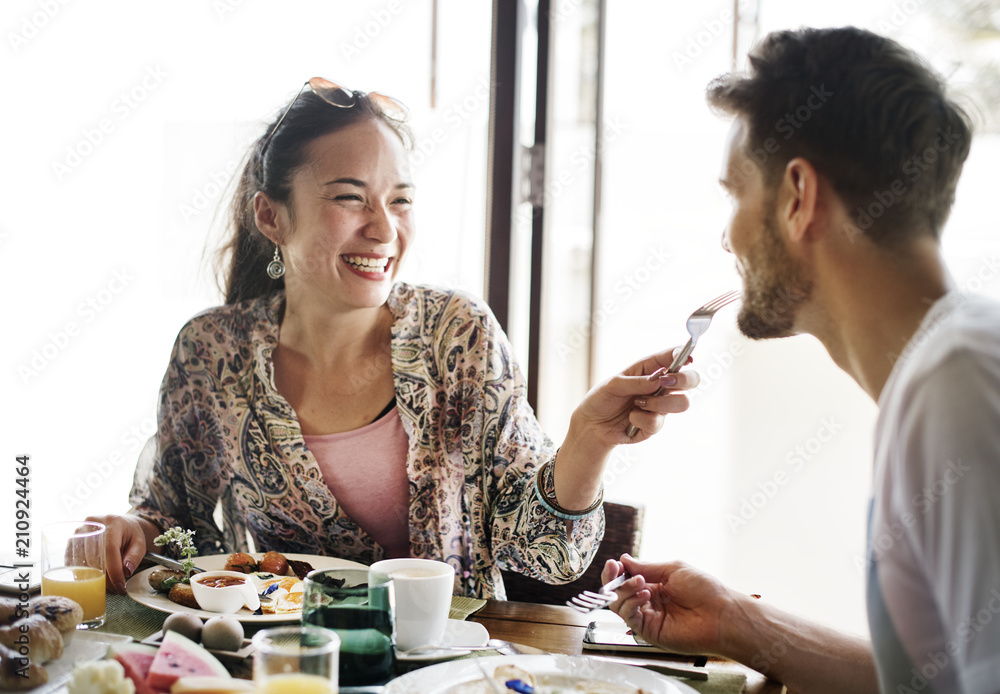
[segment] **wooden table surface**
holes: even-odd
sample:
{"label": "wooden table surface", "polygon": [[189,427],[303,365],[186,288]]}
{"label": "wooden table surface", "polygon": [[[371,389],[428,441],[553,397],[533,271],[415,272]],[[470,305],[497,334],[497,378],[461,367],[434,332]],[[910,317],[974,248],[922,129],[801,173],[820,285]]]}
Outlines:
{"label": "wooden table surface", "polygon": [[[572,655],[583,654],[582,640],[588,624],[593,620],[593,615],[582,614],[568,607],[504,601],[489,600],[486,606],[468,619],[484,625],[492,637],[530,646],[551,652]],[[786,691],[782,685],[767,678],[753,670],[734,662],[713,657],[708,659],[707,667],[741,672],[747,676],[745,694],[781,694]],[[675,664],[684,667],[692,667],[694,658],[663,653],[653,656],[640,653],[615,653],[623,657],[643,659]]]}

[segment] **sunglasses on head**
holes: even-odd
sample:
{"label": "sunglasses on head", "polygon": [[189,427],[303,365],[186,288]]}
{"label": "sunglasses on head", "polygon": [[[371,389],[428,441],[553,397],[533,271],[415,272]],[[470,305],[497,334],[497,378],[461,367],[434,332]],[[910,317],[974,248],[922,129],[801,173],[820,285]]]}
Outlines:
{"label": "sunglasses on head", "polygon": [[[314,77],[306,82],[278,120],[268,135],[261,149],[262,158],[271,140],[283,121],[306,87],[327,103],[339,108],[351,108],[358,103],[358,95],[364,93],[357,93],[322,77]],[[400,122],[407,120],[408,112],[405,106],[400,102],[388,96],[375,92],[368,92],[367,97],[377,104],[383,113],[391,119]]]}

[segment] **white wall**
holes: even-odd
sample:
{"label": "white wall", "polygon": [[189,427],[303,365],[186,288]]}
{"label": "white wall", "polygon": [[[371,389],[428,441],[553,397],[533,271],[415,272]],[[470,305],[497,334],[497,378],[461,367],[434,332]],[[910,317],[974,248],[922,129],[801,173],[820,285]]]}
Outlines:
{"label": "white wall", "polygon": [[[4,95],[1,183],[5,201],[0,236],[9,300],[2,344],[0,458],[12,479],[15,455],[30,454],[33,530],[46,522],[124,510],[139,447],[154,429],[157,391],[176,332],[193,313],[222,302],[206,258],[216,246],[224,217],[215,218],[246,147],[308,78],[318,74],[357,89],[391,94],[409,106],[419,145],[414,160],[418,197],[418,240],[403,274],[409,279],[459,286],[481,294],[490,21],[490,4],[442,0],[436,106],[430,107],[430,1],[204,0],[153,4],[118,0],[7,0],[0,8],[0,90]],[[0,563],[9,563],[14,546],[13,512],[0,523]],[[13,491],[4,491],[3,508],[13,508]]]}

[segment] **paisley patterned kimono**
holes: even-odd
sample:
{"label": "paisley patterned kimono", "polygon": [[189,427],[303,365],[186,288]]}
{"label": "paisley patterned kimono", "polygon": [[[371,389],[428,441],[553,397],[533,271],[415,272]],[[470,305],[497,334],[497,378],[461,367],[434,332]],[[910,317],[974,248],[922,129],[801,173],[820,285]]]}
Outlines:
{"label": "paisley patterned kimono", "polygon": [[[456,595],[505,598],[500,568],[514,570],[550,583],[568,582],[581,574],[591,561],[605,529],[602,511],[570,524],[555,517],[537,501],[535,485],[553,497],[552,466],[543,464],[555,457],[555,447],[541,429],[525,399],[525,384],[506,337],[487,307],[458,292],[397,283],[386,304],[394,316],[389,351],[395,382],[396,401],[408,441],[410,555],[447,561],[456,568]],[[293,409],[274,388],[271,354],[276,346],[285,296],[280,292],[241,303],[210,309],[189,320],[177,338],[159,396],[157,453],[138,465],[130,498],[132,512],[165,529],[175,525],[195,530],[200,555],[247,551],[249,534],[258,550],[318,554],[371,563],[383,558],[383,550],[341,508],[324,481],[316,461],[305,444]],[[212,517],[221,505],[221,528]]]}

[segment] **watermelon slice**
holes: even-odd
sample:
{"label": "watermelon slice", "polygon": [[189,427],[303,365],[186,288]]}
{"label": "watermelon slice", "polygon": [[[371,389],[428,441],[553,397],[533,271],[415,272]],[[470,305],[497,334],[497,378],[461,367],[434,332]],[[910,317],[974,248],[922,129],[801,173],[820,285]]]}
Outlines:
{"label": "watermelon slice", "polygon": [[147,676],[147,684],[156,689],[169,690],[174,682],[181,677],[195,676],[214,676],[226,678],[231,677],[225,667],[210,653],[198,644],[174,631],[167,631],[163,638],[157,654],[152,663]]}
{"label": "watermelon slice", "polygon": [[146,680],[152,663],[158,651],[155,646],[131,643],[112,645],[108,653],[123,666],[126,676],[134,682],[136,694],[153,694],[154,690],[149,686]]}

